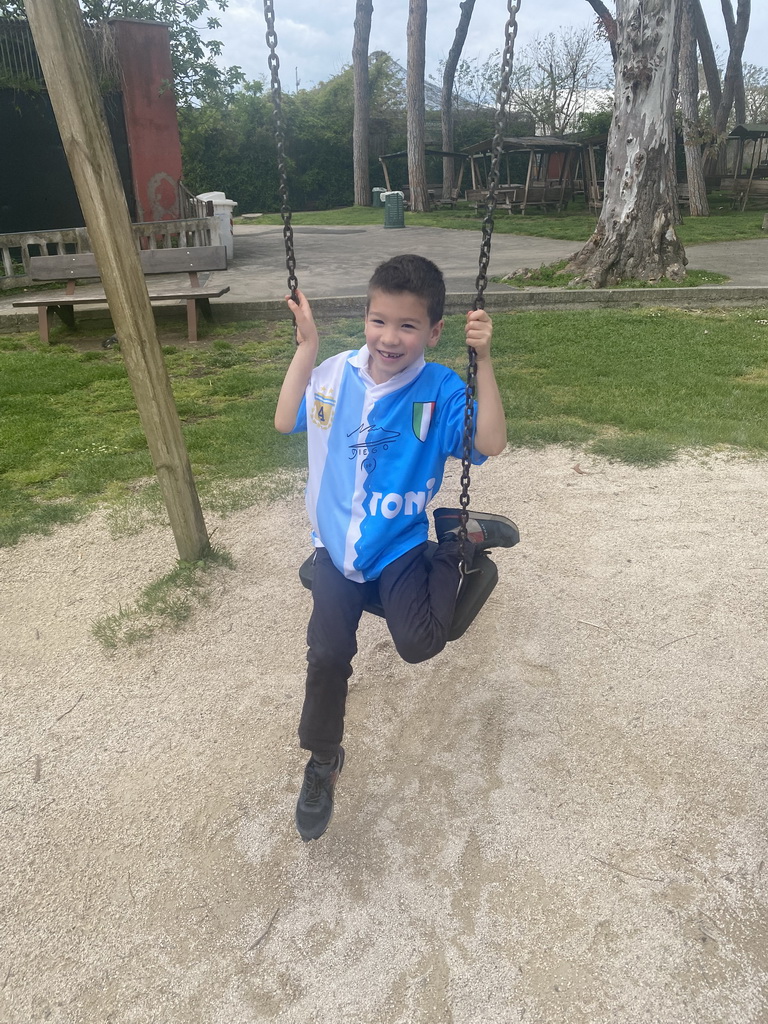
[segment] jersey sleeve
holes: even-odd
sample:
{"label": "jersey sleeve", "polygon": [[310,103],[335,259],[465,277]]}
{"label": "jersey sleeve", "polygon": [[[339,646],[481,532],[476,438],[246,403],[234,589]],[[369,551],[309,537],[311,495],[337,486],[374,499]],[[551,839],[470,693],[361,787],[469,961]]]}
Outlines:
{"label": "jersey sleeve", "polygon": [[[466,388],[459,376],[455,373],[450,383],[451,389],[444,404],[445,414],[442,429],[443,448],[446,453],[458,459],[462,459],[464,452],[464,425],[466,401]],[[472,464],[481,465],[487,460],[488,456],[482,454],[476,450],[473,443],[471,459]],[[477,403],[475,400],[473,410],[473,442],[477,421]]]}

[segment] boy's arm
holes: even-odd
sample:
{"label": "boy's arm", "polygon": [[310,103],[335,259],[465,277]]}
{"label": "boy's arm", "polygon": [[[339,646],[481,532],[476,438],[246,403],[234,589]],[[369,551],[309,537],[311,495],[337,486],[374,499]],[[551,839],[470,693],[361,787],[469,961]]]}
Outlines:
{"label": "boy's arm", "polygon": [[467,313],[467,323],[465,328],[467,345],[475,349],[477,356],[476,396],[477,406],[474,445],[477,451],[486,456],[499,455],[506,445],[507,439],[505,414],[494,372],[490,354],[492,331],[492,323],[485,310],[474,310]]}
{"label": "boy's arm", "polygon": [[304,398],[307,385],[316,362],[319,343],[318,335],[309,303],[304,295],[297,290],[298,303],[286,296],[287,303],[296,318],[297,332],[296,338],[297,348],[283,381],[275,412],[274,423],[277,430],[282,433],[289,433],[294,429],[299,408]]}

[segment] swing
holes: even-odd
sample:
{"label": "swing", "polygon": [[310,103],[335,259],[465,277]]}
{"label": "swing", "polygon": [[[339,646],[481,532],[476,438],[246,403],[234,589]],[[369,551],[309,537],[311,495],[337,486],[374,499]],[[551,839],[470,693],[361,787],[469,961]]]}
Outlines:
{"label": "swing", "polygon": [[[448,638],[451,642],[461,637],[481,610],[498,581],[498,569],[486,551],[476,552],[470,569],[465,556],[467,534],[474,407],[476,384],[476,352],[471,346],[468,350],[460,504],[461,509],[459,532],[461,586]],[[474,309],[484,308],[489,263],[503,141],[504,115],[509,99],[509,86],[517,27],[516,17],[522,0],[507,0],[508,17],[505,29],[505,44],[502,58],[500,83],[497,97],[496,124],[488,182],[487,208],[482,227],[482,238]],[[287,181],[282,124],[281,99],[273,0],[264,0],[264,11],[267,28],[266,39],[270,51],[268,61],[271,77],[271,93],[273,102],[284,242],[290,295],[295,299],[298,286]],[[314,571],[314,553],[304,561],[299,570],[300,581],[311,591]],[[386,616],[380,603],[371,602],[365,605],[364,610],[381,617]],[[429,540],[426,553],[428,559],[432,558],[439,545]]]}

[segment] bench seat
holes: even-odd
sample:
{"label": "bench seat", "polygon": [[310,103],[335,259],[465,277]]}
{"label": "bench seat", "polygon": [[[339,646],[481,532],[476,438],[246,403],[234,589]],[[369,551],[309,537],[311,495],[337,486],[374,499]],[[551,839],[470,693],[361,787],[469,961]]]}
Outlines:
{"label": "bench seat", "polygon": [[[199,274],[227,269],[226,247],[222,246],[199,246],[201,247],[142,250],[139,254],[144,275],[173,275],[173,279],[158,282],[147,289],[151,304],[176,301],[186,303],[188,334],[189,341],[198,341],[199,313],[211,320],[210,300],[231,291],[229,286],[206,286],[200,284]],[[40,339],[49,342],[52,317],[56,314],[72,330],[75,326],[75,306],[106,304],[107,300],[103,289],[95,285],[77,286],[78,281],[101,277],[93,253],[76,253],[56,256],[32,257],[30,261],[31,276],[36,282],[66,281],[66,292],[43,293],[13,302],[13,307],[37,309]]]}

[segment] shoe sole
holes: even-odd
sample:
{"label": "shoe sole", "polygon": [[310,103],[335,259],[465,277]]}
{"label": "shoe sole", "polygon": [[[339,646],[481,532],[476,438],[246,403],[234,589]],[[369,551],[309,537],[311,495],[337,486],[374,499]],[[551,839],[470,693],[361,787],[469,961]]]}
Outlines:
{"label": "shoe sole", "polygon": [[[519,543],[519,530],[516,524],[512,520],[507,517],[497,514],[479,512],[468,509],[467,519],[485,520],[503,523],[513,529],[516,535],[516,539],[508,546],[512,547]],[[441,512],[448,512],[455,513],[456,509],[446,508],[435,509],[433,513],[436,525]],[[490,547],[498,547],[498,544],[491,544]],[[488,550],[488,548],[483,548],[483,550]]]}
{"label": "shoe sole", "polygon": [[345,752],[343,747],[339,747],[339,764],[336,781],[334,784],[334,798],[332,802],[331,811],[327,822],[323,831],[316,836],[305,836],[300,830],[295,817],[294,819],[297,830],[303,842],[307,843],[318,840],[325,834],[332,821],[335,808],[335,788],[337,784],[343,768],[345,759]]}

